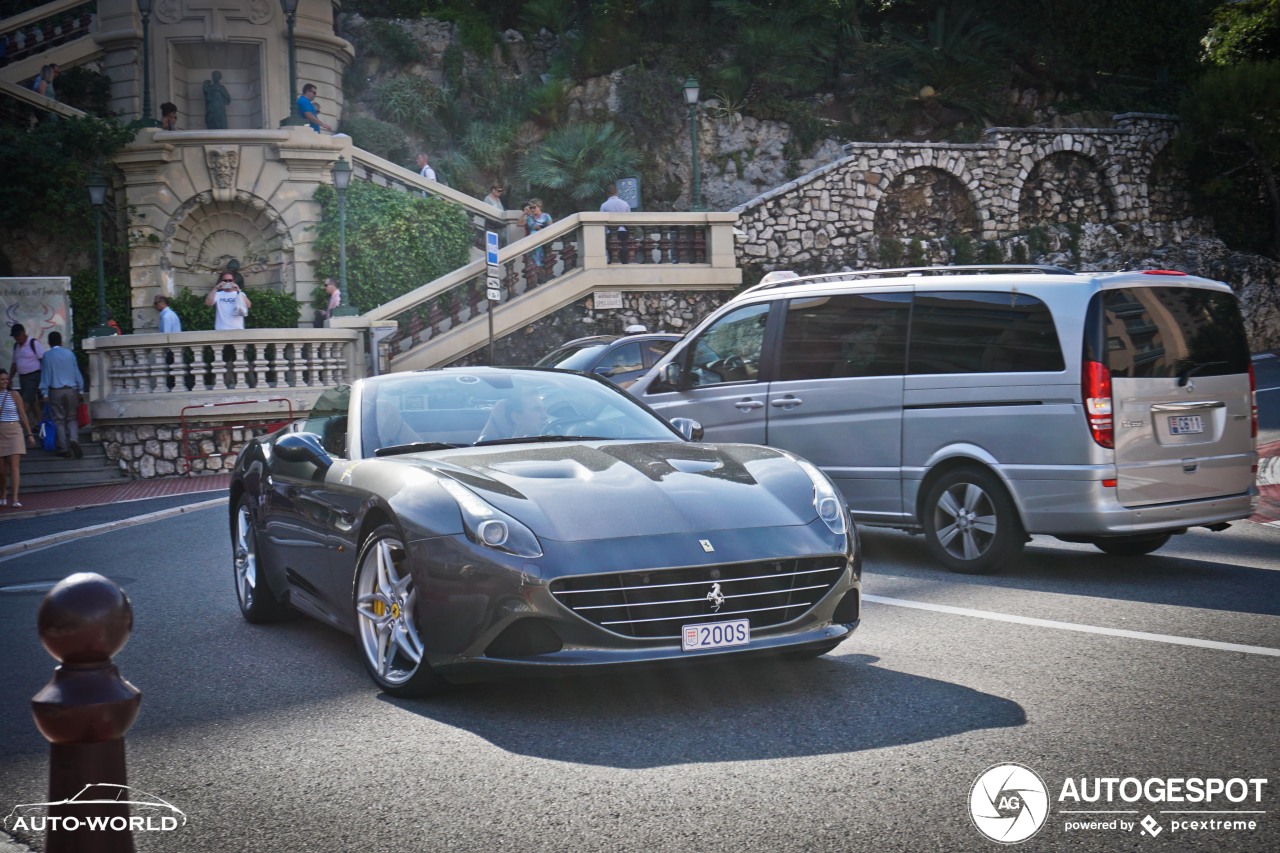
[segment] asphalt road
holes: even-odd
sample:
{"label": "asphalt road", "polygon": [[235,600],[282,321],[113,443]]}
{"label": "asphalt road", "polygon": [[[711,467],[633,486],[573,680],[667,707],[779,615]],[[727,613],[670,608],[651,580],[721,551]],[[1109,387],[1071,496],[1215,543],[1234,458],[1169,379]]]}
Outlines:
{"label": "asphalt road", "polygon": [[[28,700],[48,679],[53,663],[36,641],[34,614],[42,593],[12,587],[93,569],[125,585],[135,608],[134,635],[116,663],[144,693],[141,713],[127,740],[130,783],[183,809],[189,822],[174,832],[139,832],[140,851],[364,851],[383,850],[644,851],[973,850],[995,848],[976,830],[967,805],[974,780],[992,765],[1016,761],[1037,772],[1049,788],[1050,816],[1026,850],[1280,850],[1280,714],[1280,527],[1245,523],[1223,533],[1194,532],[1177,538],[1154,556],[1128,560],[1038,537],[1019,562],[995,577],[952,576],[929,562],[922,540],[894,532],[865,532],[868,566],[864,623],[853,639],[825,658],[558,681],[519,681],[472,686],[442,700],[406,702],[379,695],[365,674],[352,639],[308,620],[257,628],[241,621],[234,601],[223,513],[212,508],[74,542],[0,563],[0,733],[0,797],[8,804],[44,800],[48,748],[32,724]],[[1213,802],[1212,809],[1261,811],[1252,831],[1173,831],[1164,810],[1207,807],[1143,802],[1108,806],[1162,821],[1158,837],[1116,830],[1066,831],[1067,810],[1109,807],[1057,801],[1067,777],[1268,778],[1261,803]],[[19,831],[18,840],[38,846],[40,837]],[[1045,621],[1000,621],[990,614]]]}

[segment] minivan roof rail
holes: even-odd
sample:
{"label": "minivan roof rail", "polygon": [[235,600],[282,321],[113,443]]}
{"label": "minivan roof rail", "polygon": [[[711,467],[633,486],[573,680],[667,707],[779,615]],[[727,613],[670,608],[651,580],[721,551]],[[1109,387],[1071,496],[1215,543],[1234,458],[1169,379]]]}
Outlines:
{"label": "minivan roof rail", "polygon": [[800,277],[789,271],[778,271],[769,273],[756,285],[744,291],[742,295],[788,285],[910,275],[935,275],[1001,273],[1034,273],[1048,275],[1076,275],[1072,269],[1053,265],[998,264],[978,265],[933,266],[882,269],[819,274]]}

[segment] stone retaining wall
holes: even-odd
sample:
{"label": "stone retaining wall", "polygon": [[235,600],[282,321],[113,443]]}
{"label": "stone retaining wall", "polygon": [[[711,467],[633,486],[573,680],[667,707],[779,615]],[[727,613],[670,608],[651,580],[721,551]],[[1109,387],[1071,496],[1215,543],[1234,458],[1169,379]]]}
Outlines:
{"label": "stone retaining wall", "polygon": [[217,474],[230,471],[246,441],[269,432],[265,425],[242,425],[214,428],[192,426],[188,433],[188,452],[183,451],[183,430],[181,425],[142,424],[138,425],[97,427],[94,435],[102,444],[109,460],[131,477],[145,479],[187,473],[188,455],[191,475]]}

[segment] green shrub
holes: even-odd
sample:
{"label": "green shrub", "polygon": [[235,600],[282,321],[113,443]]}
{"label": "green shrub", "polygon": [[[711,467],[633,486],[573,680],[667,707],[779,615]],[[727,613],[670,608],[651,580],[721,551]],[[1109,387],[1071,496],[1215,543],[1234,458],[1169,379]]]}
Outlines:
{"label": "green shrub", "polygon": [[360,33],[365,50],[368,54],[382,58],[391,63],[402,66],[419,62],[423,57],[421,48],[410,33],[400,26],[386,20],[369,20],[363,26]]}
{"label": "green shrub", "polygon": [[353,145],[392,162],[407,162],[410,158],[411,150],[408,138],[402,130],[395,125],[372,118],[360,117],[343,119],[341,130],[351,136]]}
{"label": "green shrub", "polygon": [[[87,337],[91,328],[99,324],[100,316],[97,292],[97,271],[93,270],[81,270],[73,275],[71,284],[72,338],[76,340]],[[105,299],[109,315],[114,317],[126,334],[132,332],[132,318],[130,304],[130,285],[127,277],[114,271],[104,275]]]}
{"label": "green shrub", "polygon": [[894,268],[902,265],[904,250],[902,243],[894,237],[884,237],[879,240],[878,251],[879,260],[882,268]]}
{"label": "green shrub", "polygon": [[[467,264],[472,236],[468,218],[462,209],[438,197],[427,198],[355,180],[347,193],[346,243],[349,293],[344,293],[344,300],[366,312]],[[322,206],[323,216],[316,230],[316,278],[338,275],[339,226],[336,193],[330,185],[321,185],[314,196]]]}
{"label": "green shrub", "polygon": [[[255,289],[247,291],[253,306],[245,320],[246,329],[287,328],[298,328],[302,305],[292,294],[266,289]],[[215,309],[204,304],[209,290],[195,290],[183,289],[170,300],[170,306],[178,315],[184,331],[210,331],[214,329]]]}

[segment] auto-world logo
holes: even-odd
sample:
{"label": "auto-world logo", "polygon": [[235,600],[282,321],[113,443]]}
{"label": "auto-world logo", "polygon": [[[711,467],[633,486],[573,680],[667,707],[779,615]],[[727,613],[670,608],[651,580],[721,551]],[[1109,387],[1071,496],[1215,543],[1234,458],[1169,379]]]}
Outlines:
{"label": "auto-world logo", "polygon": [[1012,844],[1024,841],[1035,835],[1045,823],[1049,812],[1047,787],[1040,776],[1025,766],[1013,762],[991,766],[977,778],[970,791],[969,802],[970,815],[976,828],[987,838],[998,843]]}
{"label": "auto-world logo", "polygon": [[[60,829],[73,832],[81,830],[122,832],[173,831],[187,823],[187,817],[181,809],[154,795],[114,783],[88,784],[73,796],[59,801],[17,804],[4,819],[3,826],[6,831],[48,831]],[[78,815],[79,807],[100,806],[104,804],[121,804],[129,806],[130,815],[109,815],[93,814],[91,808]],[[45,812],[51,807],[58,807],[60,814],[52,815]]]}

